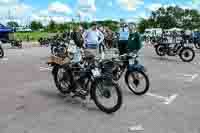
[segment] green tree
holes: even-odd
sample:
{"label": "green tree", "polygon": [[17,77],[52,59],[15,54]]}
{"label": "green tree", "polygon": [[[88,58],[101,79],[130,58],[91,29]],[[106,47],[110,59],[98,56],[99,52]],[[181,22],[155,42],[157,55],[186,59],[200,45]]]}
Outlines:
{"label": "green tree", "polygon": [[57,28],[56,30],[57,26],[55,22],[56,21],[51,20],[49,24],[47,29],[48,29],[49,32],[56,32],[57,30]]}
{"label": "green tree", "polygon": [[166,8],[162,7],[157,10],[152,12],[150,17],[149,18],[145,20],[141,20],[138,25],[139,25],[138,27],[139,31],[143,32],[144,30],[144,28],[159,28],[168,29],[176,27],[185,29],[189,29],[191,30],[196,29],[200,27],[200,15],[198,11],[193,9],[183,9],[177,6],[175,7],[174,7],[171,6]]}
{"label": "green tree", "polygon": [[31,29],[36,31],[42,28],[43,28],[43,26],[41,22],[33,21],[32,21],[30,25],[30,27]]}
{"label": "green tree", "polygon": [[14,28],[19,27],[19,24],[18,23],[14,21],[11,21],[7,23],[7,26]]}

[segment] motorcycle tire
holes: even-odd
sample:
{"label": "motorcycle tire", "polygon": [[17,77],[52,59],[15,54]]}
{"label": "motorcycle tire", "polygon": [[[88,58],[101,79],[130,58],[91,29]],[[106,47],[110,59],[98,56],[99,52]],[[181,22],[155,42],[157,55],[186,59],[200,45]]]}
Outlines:
{"label": "motorcycle tire", "polygon": [[[195,52],[192,48],[186,47],[181,50],[179,55],[181,60],[184,62],[189,62],[193,61],[193,60],[195,57]],[[185,55],[189,53],[183,53],[189,51],[193,54],[192,55],[191,58],[187,59],[184,57],[186,56],[188,55]]]}
{"label": "motorcycle tire", "polygon": [[63,69],[63,67],[58,65],[57,65],[53,67],[52,73],[55,84],[58,90],[61,94],[65,95],[71,92],[70,90],[71,88],[71,84],[69,83],[72,83],[72,77],[69,75],[71,75],[69,71],[70,70],[66,70],[65,75],[68,75],[66,77],[67,79],[65,81],[67,80],[69,84],[70,85],[66,88],[64,88],[61,84],[61,83],[58,78],[58,75],[59,69]]}
{"label": "motorcycle tire", "polygon": [[[146,94],[146,93],[149,89],[150,85],[150,82],[148,76],[144,73],[146,72],[140,71],[133,71],[138,73],[141,74],[141,77],[142,75],[144,79],[146,84],[143,90],[139,91],[135,91],[137,90],[131,86],[129,82],[129,76],[132,76],[132,72],[128,72],[128,70],[125,75],[125,80],[126,84],[131,92],[132,92],[136,95],[140,96]],[[140,82],[139,80],[138,84]],[[135,79],[134,82],[136,81]]]}
{"label": "motorcycle tire", "polygon": [[[108,114],[109,114],[113,113],[117,111],[121,108],[122,104],[122,100],[123,100],[122,96],[122,92],[121,89],[117,83],[112,82],[110,83],[111,85],[115,90],[117,94],[117,101],[114,106],[110,107],[107,107],[100,103],[98,99],[98,95],[97,97],[98,94],[96,93],[98,88],[98,86],[103,84],[103,82],[102,82],[103,80],[98,80],[94,79],[96,80],[92,83],[90,94],[91,94],[91,97],[94,102],[99,109],[104,112]],[[111,95],[113,94],[110,94],[110,90],[109,93],[109,95]],[[106,97],[105,95],[104,97]]]}
{"label": "motorcycle tire", "polygon": [[166,54],[164,50],[166,48],[162,45],[157,44],[159,45],[155,46],[155,50],[157,55],[160,56],[165,56]]}
{"label": "motorcycle tire", "polygon": [[196,49],[200,49],[200,43],[196,43],[194,44]]}
{"label": "motorcycle tire", "polygon": [[4,56],[4,51],[2,47],[0,45],[0,58],[3,58]]}

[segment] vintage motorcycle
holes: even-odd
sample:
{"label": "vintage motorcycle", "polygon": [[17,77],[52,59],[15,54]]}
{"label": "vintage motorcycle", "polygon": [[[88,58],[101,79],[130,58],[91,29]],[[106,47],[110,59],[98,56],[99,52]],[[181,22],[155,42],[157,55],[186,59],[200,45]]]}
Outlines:
{"label": "vintage motorcycle", "polygon": [[[49,57],[49,59],[47,63],[53,66],[52,74],[57,88],[61,94],[68,94],[72,93],[74,98],[75,97],[80,97],[84,100],[88,95],[92,99],[100,110],[106,113],[112,113],[117,111],[121,107],[122,103],[122,93],[120,88],[118,84],[112,81],[112,78],[102,75],[102,70],[101,68],[95,60],[94,57],[88,56],[89,57],[84,56],[82,57],[80,62],[73,62],[71,58],[68,55],[70,52],[70,48],[65,51],[64,51],[63,55],[67,55],[60,58],[62,57],[57,57],[53,55]],[[116,101],[112,102],[114,104],[112,105],[108,105],[107,106],[108,102],[102,103],[100,99],[104,99],[109,101],[114,93],[116,93]],[[72,53],[69,55],[72,56]]]}
{"label": "vintage motorcycle", "polygon": [[[122,77],[123,73],[125,73],[124,77],[126,85],[127,85],[131,92],[132,91],[134,94],[139,95],[143,95],[148,91],[150,86],[150,82],[147,73],[146,75],[147,70],[146,69],[143,65],[139,64],[137,52],[130,52],[130,53],[122,55],[117,58],[112,58],[112,60],[106,60],[102,62],[104,67],[111,66],[110,64],[115,64],[112,66],[114,66],[112,70],[112,76],[114,81],[120,81],[118,80]],[[139,88],[140,85],[144,85],[145,86],[141,88],[143,89],[139,89]],[[144,81],[144,82],[141,81],[145,80]]]}
{"label": "vintage motorcycle", "polygon": [[164,55],[173,56],[179,55],[180,59],[185,62],[189,62],[193,61],[193,60],[195,57],[195,51],[190,47],[184,45],[184,41],[179,42],[181,43],[177,43],[174,45],[175,44],[165,43],[159,43],[154,46],[155,48],[156,54],[160,56],[166,56]]}
{"label": "vintage motorcycle", "polygon": [[22,48],[22,41],[20,40],[11,40],[10,42],[12,47]]}

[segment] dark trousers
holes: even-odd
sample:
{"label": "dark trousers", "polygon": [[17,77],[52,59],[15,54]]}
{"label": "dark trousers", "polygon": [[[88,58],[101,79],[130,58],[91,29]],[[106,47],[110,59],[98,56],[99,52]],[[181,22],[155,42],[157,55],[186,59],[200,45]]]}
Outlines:
{"label": "dark trousers", "polygon": [[126,53],[127,53],[128,49],[128,40],[119,40],[118,43],[118,47],[120,55],[122,55]]}
{"label": "dark trousers", "polygon": [[102,52],[102,48],[104,52],[105,50],[105,46],[103,42],[99,44],[99,52],[101,55]]}

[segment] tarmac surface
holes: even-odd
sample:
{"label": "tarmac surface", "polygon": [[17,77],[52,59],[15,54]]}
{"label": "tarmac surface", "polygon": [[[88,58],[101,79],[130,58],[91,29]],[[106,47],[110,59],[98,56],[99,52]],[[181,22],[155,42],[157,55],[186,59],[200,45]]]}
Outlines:
{"label": "tarmac surface", "polygon": [[132,132],[151,133],[200,133],[200,76],[200,52],[196,49],[196,57],[194,61],[190,63],[185,63],[181,61],[179,57],[158,57],[152,47],[146,47],[141,50],[141,63],[144,64],[147,69],[151,84],[149,92],[144,96],[136,96],[130,92],[122,80],[120,82],[121,89],[123,90],[123,105],[119,111],[111,115],[106,114],[100,111],[92,101],[85,105],[80,99],[72,99],[68,97],[64,97],[60,96],[54,84],[50,69],[48,67],[45,63],[50,53],[50,48],[44,47],[33,47],[35,48],[17,49],[5,49],[6,56],[2,59],[0,59],[0,71],[1,75],[0,80],[0,133],[53,133],[57,132],[62,133],[124,133]]}

